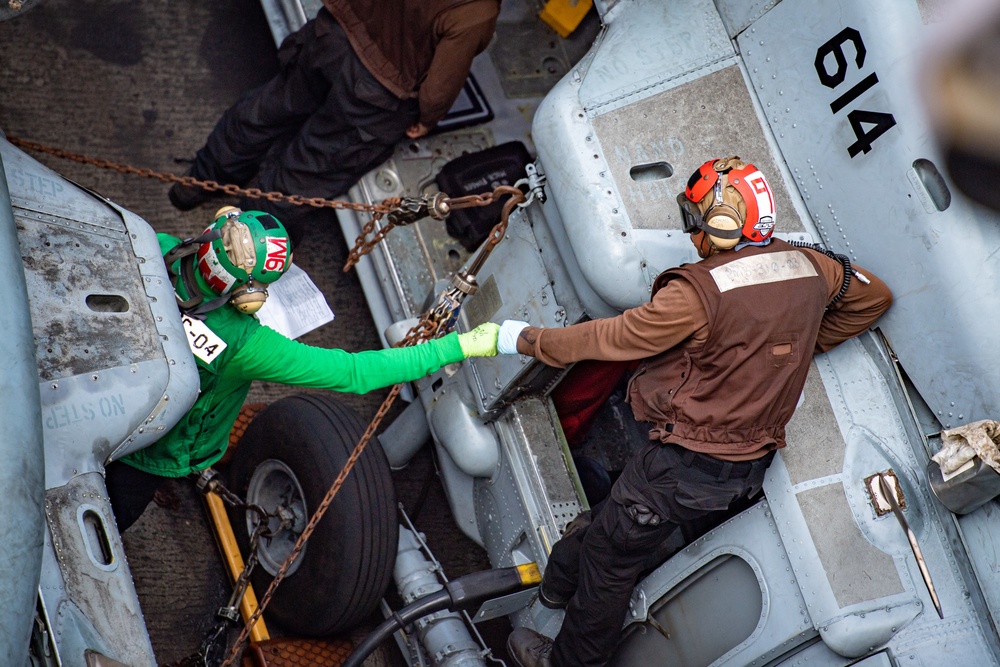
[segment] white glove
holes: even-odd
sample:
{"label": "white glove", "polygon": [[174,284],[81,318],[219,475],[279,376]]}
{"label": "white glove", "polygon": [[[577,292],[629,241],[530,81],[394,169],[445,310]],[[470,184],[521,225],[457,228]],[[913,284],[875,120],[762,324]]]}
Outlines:
{"label": "white glove", "polygon": [[517,339],[521,331],[529,325],[527,322],[514,320],[505,320],[500,327],[497,345],[497,349],[500,354],[517,354]]}

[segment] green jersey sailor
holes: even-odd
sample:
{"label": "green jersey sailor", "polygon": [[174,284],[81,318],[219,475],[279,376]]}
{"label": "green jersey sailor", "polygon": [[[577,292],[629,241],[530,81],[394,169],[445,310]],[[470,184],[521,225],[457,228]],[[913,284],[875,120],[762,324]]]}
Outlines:
{"label": "green jersey sailor", "polygon": [[495,356],[498,326],[490,322],[464,334],[451,333],[417,346],[350,353],[343,350],[314,347],[290,339],[263,324],[254,315],[267,298],[267,286],[283,275],[292,262],[292,251],[287,232],[280,222],[268,213],[224,207],[201,236],[186,241],[163,233],[157,236],[172,279],[188,339],[200,376],[200,395],[186,415],[157,442],[106,466],[107,484],[119,530],[123,531],[138,519],[164,479],[182,477],[209,467],[223,457],[232,427],[254,380],[354,393],[361,393],[421,378],[446,365],[474,356]]}

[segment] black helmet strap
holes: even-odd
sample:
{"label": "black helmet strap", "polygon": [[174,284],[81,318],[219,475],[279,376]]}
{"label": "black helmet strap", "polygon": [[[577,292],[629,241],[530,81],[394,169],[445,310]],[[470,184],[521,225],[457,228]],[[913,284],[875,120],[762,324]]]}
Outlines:
{"label": "black helmet strap", "polygon": [[202,243],[207,243],[221,238],[222,233],[220,229],[213,229],[197,237],[184,239],[176,246],[166,253],[163,257],[165,263],[168,269],[172,274],[171,267],[173,263],[179,259],[195,254]]}
{"label": "black helmet strap", "polygon": [[207,313],[224,305],[230,299],[229,295],[221,296],[206,302],[197,281],[195,274],[195,260],[193,253],[189,253],[180,260],[180,279],[183,283],[189,298],[183,301],[175,292],[180,310],[185,314],[200,319]]}
{"label": "black helmet strap", "polygon": [[[225,296],[205,302],[195,275],[195,260],[194,256],[201,244],[208,243],[221,238],[221,230],[213,229],[197,237],[185,239],[179,244],[166,253],[163,257],[169,274],[182,281],[189,298],[183,301],[175,292],[180,310],[187,315],[200,318],[205,314],[225,304],[229,297]],[[180,273],[174,272],[173,265],[180,259]]]}

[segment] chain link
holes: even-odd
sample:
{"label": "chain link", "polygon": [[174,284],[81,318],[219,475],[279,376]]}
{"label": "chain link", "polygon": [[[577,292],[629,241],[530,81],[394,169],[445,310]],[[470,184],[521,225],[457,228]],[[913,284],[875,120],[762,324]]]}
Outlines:
{"label": "chain link", "polygon": [[[384,214],[374,213],[369,221],[364,225],[360,234],[355,240],[354,245],[349,252],[343,268],[343,272],[347,272],[360,260],[362,256],[367,254],[397,225],[390,221],[376,231],[375,230],[376,225],[382,218]],[[375,232],[371,239],[366,238],[374,232]]]}
{"label": "chain link", "polygon": [[220,619],[210,630],[195,653],[161,667],[217,667],[223,658],[227,644],[224,638],[228,631],[230,624],[228,620]]}
{"label": "chain link", "polygon": [[[363,227],[347,257],[343,270],[347,272],[365,255],[369,253],[394,227],[413,222],[416,218],[412,210],[404,206],[412,199],[390,198],[377,205],[288,194],[274,191],[265,192],[257,188],[242,188],[233,184],[223,184],[210,180],[202,180],[189,176],[181,176],[92,157],[13,136],[6,136],[7,141],[17,147],[100,168],[191,187],[199,187],[209,192],[219,192],[228,195],[323,208],[350,210],[372,214],[371,218]],[[440,194],[430,207],[425,206],[424,214],[441,220],[452,210],[491,205],[505,195],[513,196],[505,206],[501,221],[491,233],[487,242],[491,249],[502,238],[510,208],[517,204],[531,202],[541,187],[534,180],[523,184],[530,189],[528,198],[520,188],[512,186],[498,186],[493,192],[453,198]],[[376,230],[376,226],[388,213],[390,221]]]}
{"label": "chain link", "polygon": [[250,584],[250,577],[255,567],[259,562],[259,545],[261,537],[269,540],[273,535],[269,528],[268,518],[273,516],[257,505],[251,504],[244,504],[245,509],[257,514],[256,526],[250,538],[248,549],[248,557],[243,570],[234,584],[234,589],[227,606],[229,609],[236,610]]}
{"label": "chain link", "polygon": [[189,176],[179,176],[97,158],[49,146],[14,136],[7,136],[7,141],[15,146],[79,163],[132,175],[158,180],[165,183],[178,183],[186,186],[199,187],[209,192],[220,192],[227,195],[240,196],[257,199],[323,208],[341,209],[384,214],[389,212],[392,208],[384,204],[364,204],[341,200],[331,200],[319,197],[306,197],[273,191],[266,192],[256,188],[244,188],[231,184],[223,184],[210,180],[202,180]]}
{"label": "chain link", "polygon": [[[385,238],[392,229],[403,224],[409,224],[410,220],[405,223],[399,223],[391,213],[388,221],[376,230],[376,226],[382,219],[384,214],[374,213],[372,217],[363,227],[347,257],[343,270],[347,272],[359,261],[362,256],[367,254]],[[497,186],[493,192],[444,199],[443,204],[448,207],[448,212],[460,209],[489,206],[507,194],[519,202],[525,201],[525,195],[519,188],[511,186]],[[397,211],[402,200],[398,199],[392,200],[388,199],[383,203],[394,206]],[[490,245],[495,245],[503,235],[497,237],[492,231],[489,238]],[[506,215],[501,215],[501,223],[506,229]]]}

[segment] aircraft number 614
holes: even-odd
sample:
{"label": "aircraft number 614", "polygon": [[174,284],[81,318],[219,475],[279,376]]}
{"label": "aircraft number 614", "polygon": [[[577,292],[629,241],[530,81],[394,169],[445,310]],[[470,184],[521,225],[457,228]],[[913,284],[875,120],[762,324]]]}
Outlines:
{"label": "aircraft number 614", "polygon": [[[821,83],[828,88],[835,89],[844,83],[849,65],[843,49],[843,44],[850,43],[854,45],[856,66],[861,71],[866,57],[866,48],[859,31],[853,28],[847,27],[817,49],[815,67]],[[861,152],[867,153],[871,150],[873,142],[897,123],[892,113],[863,110],[859,108],[854,108],[848,112],[847,116],[857,140],[848,147],[848,153],[853,158]],[[837,114],[857,99],[860,95],[873,87],[878,81],[877,73],[873,72],[835,99],[830,105],[833,114]],[[835,58],[836,70],[832,73],[827,69],[826,58],[831,55]]]}

